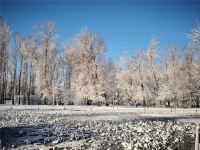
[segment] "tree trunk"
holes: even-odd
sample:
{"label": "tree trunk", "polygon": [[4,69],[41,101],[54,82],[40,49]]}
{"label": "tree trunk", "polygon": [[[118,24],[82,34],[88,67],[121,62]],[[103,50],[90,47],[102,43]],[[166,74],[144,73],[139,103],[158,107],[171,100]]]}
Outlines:
{"label": "tree trunk", "polygon": [[[19,78],[18,91],[18,95],[20,96],[21,94],[21,81],[22,71],[23,57],[21,58],[20,69]],[[18,100],[18,104],[22,103],[21,102],[21,100],[19,96]]]}
{"label": "tree trunk", "polygon": [[199,98],[197,96],[196,103],[196,108],[199,108]]}
{"label": "tree trunk", "polygon": [[15,65],[14,65],[13,78],[12,90],[13,88],[12,92],[11,96],[12,94],[11,101],[12,99],[12,104],[14,104],[14,99],[15,93],[16,87],[15,89],[16,83],[16,70],[17,66]]}

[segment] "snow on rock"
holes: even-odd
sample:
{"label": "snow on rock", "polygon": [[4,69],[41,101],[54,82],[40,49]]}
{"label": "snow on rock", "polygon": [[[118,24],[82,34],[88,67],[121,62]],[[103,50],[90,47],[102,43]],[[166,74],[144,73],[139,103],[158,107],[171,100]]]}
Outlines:
{"label": "snow on rock", "polygon": [[[191,135],[194,134],[195,124],[189,123],[176,122],[168,121],[157,121],[134,119],[136,120],[110,121],[93,121],[77,122],[71,123],[64,125],[59,125],[40,126],[33,128],[16,128],[11,131],[7,130],[5,132],[7,135],[12,134],[14,139],[8,139],[7,147],[11,149],[14,144],[16,147],[21,149],[23,146],[27,146],[34,145],[34,147],[40,147],[43,145],[49,147],[65,148],[70,147],[76,149],[108,149],[112,150],[123,149],[129,150],[130,149],[139,149],[143,148],[148,149],[182,149],[185,143],[185,139],[190,138],[192,139]],[[9,143],[9,141],[15,141],[15,134],[17,129],[18,133],[22,133],[17,139],[18,143],[12,142]],[[20,144],[20,139],[24,139],[26,140]],[[39,134],[42,138],[35,139]],[[36,143],[40,143],[40,145],[36,145]]]}
{"label": "snow on rock", "polygon": [[[14,110],[4,111],[6,110],[0,112],[0,126],[4,131],[4,139],[6,148],[13,149],[25,149],[29,148],[40,149],[47,149],[51,147],[55,148],[55,147],[63,149],[108,149],[112,150],[123,149],[174,149],[181,149],[188,141],[192,141],[194,138],[195,124],[191,123],[166,120],[162,121],[142,117],[138,119],[135,117],[128,111],[123,113],[119,111],[110,113],[102,111],[96,112],[88,111],[84,111],[71,112],[66,110],[61,111],[53,110],[55,111],[45,110]],[[116,120],[116,117],[121,118]],[[109,117],[108,121],[106,117]]]}

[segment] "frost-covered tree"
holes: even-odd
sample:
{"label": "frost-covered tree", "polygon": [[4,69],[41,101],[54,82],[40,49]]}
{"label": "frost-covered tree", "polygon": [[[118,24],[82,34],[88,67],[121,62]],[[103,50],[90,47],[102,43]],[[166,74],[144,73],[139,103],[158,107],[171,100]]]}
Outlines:
{"label": "frost-covered tree", "polygon": [[191,49],[199,52],[200,52],[200,23],[198,23],[196,28],[192,29],[191,34],[190,32],[189,37],[190,41],[189,46],[193,48]]}
{"label": "frost-covered tree", "polygon": [[18,53],[16,45],[16,37],[13,38],[15,38],[14,40],[15,46],[13,46],[13,49],[12,47],[10,56],[11,72],[11,96],[12,104],[14,104],[14,96],[18,93],[16,92],[17,90],[17,85],[16,87],[17,83],[17,71],[18,57]]}
{"label": "frost-covered tree", "polygon": [[4,103],[4,99],[6,98],[8,89],[8,73],[9,59],[10,49],[9,45],[10,39],[10,28],[1,18],[0,23],[0,103]]}
{"label": "frost-covered tree", "polygon": [[167,60],[166,65],[166,72],[165,72],[162,77],[165,79],[162,79],[164,83],[164,84],[161,85],[161,90],[160,88],[158,95],[159,93],[159,97],[158,99],[164,100],[168,100],[170,99],[171,103],[172,101],[175,107],[179,107],[180,103],[181,95],[181,77],[180,79],[181,71],[180,67],[181,69],[180,55],[179,55],[175,46],[172,46],[168,52]]}
{"label": "frost-covered tree", "polygon": [[[16,34],[15,41],[15,47],[14,47],[12,52],[14,53],[12,57],[13,61],[14,61],[13,64],[14,69],[13,72],[14,75],[13,80],[13,88],[17,90],[13,94],[14,97],[14,94],[23,96],[23,104],[30,104],[30,97],[35,94],[35,78],[36,74],[35,72],[37,63],[35,57],[36,48],[37,48],[36,44],[31,37],[24,37],[17,35]],[[18,80],[18,85],[16,85],[17,83]]]}
{"label": "frost-covered tree", "polygon": [[151,41],[149,48],[147,50],[145,55],[146,61],[145,68],[146,66],[146,76],[147,80],[146,85],[148,86],[148,90],[149,90],[151,94],[148,95],[150,95],[149,99],[153,101],[155,104],[155,100],[158,95],[158,91],[160,87],[159,78],[159,69],[157,64],[158,62],[158,54],[157,49],[158,43],[158,39],[154,38]]}
{"label": "frost-covered tree", "polygon": [[150,94],[146,83],[146,76],[144,70],[144,58],[142,54],[140,53],[139,53],[134,56],[133,64],[134,66],[134,76],[136,83],[136,92],[134,98],[137,100],[139,100],[143,102],[143,106],[146,107],[147,107],[148,103],[148,101],[146,101],[150,98],[148,98],[151,93]]}
{"label": "frost-covered tree", "polygon": [[199,107],[200,99],[200,63],[199,59],[200,31],[200,25],[193,29],[189,35],[190,40],[188,46],[184,49],[177,50],[175,46],[171,47],[168,51],[165,51],[166,55],[157,55],[161,52],[158,48],[158,40],[155,38],[152,39],[149,46],[145,52],[139,51],[134,55],[121,56],[120,61],[115,62],[105,57],[105,44],[101,37],[96,33],[89,31],[85,28],[77,35],[73,39],[66,42],[63,53],[58,44],[55,23],[50,21],[45,22],[36,26],[34,32],[30,35],[24,36],[16,35],[13,37],[10,31],[10,27],[1,20],[0,29],[0,103],[3,103],[5,99],[10,98],[14,104],[15,95],[20,95],[20,103],[27,104],[31,104],[31,95],[39,95],[43,104],[55,104],[61,102],[67,104],[71,103],[82,104],[88,104],[92,102],[96,104],[104,103],[108,105],[111,104],[126,104],[142,102],[145,107],[154,105],[163,106],[163,104],[168,104],[168,106],[181,107],[190,107],[194,106]]}
{"label": "frost-covered tree", "polygon": [[105,99],[106,105],[109,105],[110,104],[114,106],[114,105],[118,103],[119,99],[118,100],[118,95],[116,78],[116,67],[115,63],[111,60],[105,60],[103,61],[102,62],[101,68],[102,76],[102,91],[103,91],[102,95]]}
{"label": "frost-covered tree", "polygon": [[128,56],[120,56],[120,62],[118,64],[117,72],[116,77],[117,83],[117,87],[120,91],[120,93],[118,93],[122,96],[120,96],[124,103],[128,104],[128,102],[132,100],[135,94],[136,84],[135,86],[134,73],[133,64],[133,60],[129,58],[126,57]]}
{"label": "frost-covered tree", "polygon": [[77,53],[76,49],[78,49],[78,39],[76,37],[71,40],[66,41],[65,44],[65,51],[64,68],[62,69],[66,70],[64,72],[65,77],[64,78],[64,94],[66,101],[66,103],[71,104],[75,103],[74,102],[75,96],[75,85],[76,77],[75,75],[76,71]]}
{"label": "frost-covered tree", "polygon": [[181,76],[182,82],[181,90],[183,98],[184,106],[187,107],[192,105],[198,107],[199,107],[199,89],[200,89],[199,85],[199,81],[200,77],[198,72],[199,68],[197,56],[195,56],[195,52],[190,49],[186,49],[184,54],[184,58],[182,66],[182,72]]}
{"label": "frost-covered tree", "polygon": [[103,90],[102,92],[102,79],[100,69],[100,62],[104,55],[105,51],[105,46],[103,40],[99,37],[97,33],[89,32],[85,27],[78,36],[78,47],[75,48],[76,58],[76,81],[75,86],[76,100],[80,100],[83,99],[87,101],[88,100],[92,100],[96,102],[101,101],[105,98],[102,97]]}
{"label": "frost-covered tree", "polygon": [[37,43],[37,48],[38,46],[37,53],[37,59],[39,66],[38,72],[39,74],[39,79],[37,83],[38,85],[37,90],[41,95],[45,103],[50,104],[54,104],[54,94],[52,86],[54,86],[53,82],[55,74],[56,61],[57,55],[57,44],[56,27],[54,22],[48,21],[36,26],[35,31],[35,40]]}
{"label": "frost-covered tree", "polygon": [[168,72],[169,68],[169,59],[167,55],[164,55],[162,58],[162,63],[160,73],[160,82],[159,82],[160,84],[157,95],[156,100],[158,104],[158,101],[161,105],[161,103],[165,103],[165,101],[168,107],[172,106],[171,105],[171,102],[173,98],[172,94],[170,93],[172,92],[168,84],[169,80],[169,76]]}
{"label": "frost-covered tree", "polygon": [[184,57],[185,59],[184,63],[186,74],[187,79],[185,83],[186,83],[185,88],[186,89],[185,94],[186,92],[188,93],[184,95],[187,95],[186,98],[187,99],[193,103],[196,107],[199,107],[200,99],[200,62],[199,58],[200,46],[200,24],[198,23],[196,28],[193,29],[189,35],[190,43],[189,41],[188,49],[186,49]]}

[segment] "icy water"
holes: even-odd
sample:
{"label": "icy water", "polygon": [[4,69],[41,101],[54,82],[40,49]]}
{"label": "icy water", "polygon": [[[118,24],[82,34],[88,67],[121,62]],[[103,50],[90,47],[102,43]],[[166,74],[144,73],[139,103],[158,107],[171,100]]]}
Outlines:
{"label": "icy water", "polygon": [[71,122],[67,124],[41,125],[34,126],[30,126],[7,128],[2,128],[2,142],[5,148],[21,149],[24,147],[35,148],[35,149],[43,147],[47,149],[51,148],[56,147],[60,149],[90,149],[109,149],[113,150],[122,149],[165,149],[190,150],[194,149],[194,138],[195,124],[190,123],[186,123],[167,121],[160,121],[142,120],[134,119],[136,120],[110,121],[93,121]]}

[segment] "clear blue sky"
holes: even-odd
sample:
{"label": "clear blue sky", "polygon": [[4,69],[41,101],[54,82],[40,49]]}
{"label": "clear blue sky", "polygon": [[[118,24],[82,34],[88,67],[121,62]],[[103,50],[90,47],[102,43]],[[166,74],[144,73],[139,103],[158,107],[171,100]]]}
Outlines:
{"label": "clear blue sky", "polygon": [[133,52],[138,49],[144,49],[147,47],[152,36],[157,36],[160,40],[160,47],[165,47],[176,44],[178,47],[182,47],[187,44],[187,35],[196,25],[195,20],[200,21],[200,2],[180,1],[172,2],[174,1],[167,1],[163,2],[159,1],[152,2],[152,1],[143,2],[131,1],[76,1],[50,1],[43,0],[42,2],[38,0],[34,1],[12,1],[8,0],[2,1],[0,3],[1,14],[14,31],[24,35],[30,34],[32,30],[32,26],[45,20],[51,20],[56,22],[60,42],[63,43],[64,39],[69,39],[80,31],[82,27],[87,26],[89,30],[98,32],[104,40],[106,44],[108,57],[115,59],[123,49],[128,49]]}

